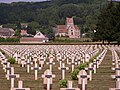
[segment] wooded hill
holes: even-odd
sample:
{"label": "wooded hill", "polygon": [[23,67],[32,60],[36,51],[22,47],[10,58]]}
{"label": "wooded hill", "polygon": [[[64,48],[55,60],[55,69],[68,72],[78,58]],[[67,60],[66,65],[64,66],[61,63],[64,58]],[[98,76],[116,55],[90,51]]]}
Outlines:
{"label": "wooded hill", "polygon": [[[33,22],[31,26],[29,26],[29,32],[31,33],[35,33],[36,30],[39,30],[46,34],[52,33],[51,28],[51,27],[56,25],[57,24],[65,24],[65,21],[66,17],[74,17],[75,24],[76,24],[81,28],[81,32],[84,33],[90,33],[88,37],[92,37],[93,30],[96,29],[97,17],[100,13],[100,10],[107,5],[108,2],[105,0],[50,0],[52,1],[40,2],[34,2],[36,3],[30,2],[20,2],[14,3],[16,2],[9,4],[1,3],[0,6],[0,24],[8,24],[3,26],[5,26],[5,27],[9,26],[13,27],[14,26],[10,24],[15,24],[20,22],[21,23]],[[15,29],[15,26],[14,27]]]}

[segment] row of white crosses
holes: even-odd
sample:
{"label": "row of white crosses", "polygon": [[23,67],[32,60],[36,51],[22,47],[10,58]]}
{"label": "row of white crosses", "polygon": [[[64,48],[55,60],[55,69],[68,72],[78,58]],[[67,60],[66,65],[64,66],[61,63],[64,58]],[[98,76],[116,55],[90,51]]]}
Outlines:
{"label": "row of white crosses", "polygon": [[14,67],[11,67],[9,61],[8,63],[6,58],[5,60],[5,56],[0,52],[0,55],[1,63],[3,66],[4,71],[7,72],[6,75],[7,80],[10,80],[11,82],[11,89],[9,90],[30,90],[30,88],[23,88],[22,83],[22,81],[19,81],[18,86],[18,88],[14,88],[14,84],[15,78],[19,78],[21,76],[19,74],[15,74],[14,71]]}
{"label": "row of white crosses", "polygon": [[[86,90],[87,81],[88,77],[91,82],[92,78],[92,73],[93,69],[96,74],[96,71],[97,68],[98,67],[94,68],[93,63],[90,63],[88,67],[88,68],[85,69],[89,71],[89,72],[88,76],[85,70],[81,70],[78,75],[77,78],[78,76],[78,84],[80,88],[80,90]],[[98,57],[101,57],[103,59],[107,51],[107,49],[103,51]]]}
{"label": "row of white crosses", "polygon": [[[72,57],[71,62],[68,61],[68,64],[71,64],[71,68],[72,66],[71,71],[75,70],[74,69],[75,61],[76,54],[75,53],[78,52],[76,53],[80,54],[80,56],[84,58],[83,62],[86,62],[84,57],[86,57],[88,56],[84,54],[87,54],[83,51],[83,48],[81,49],[80,50],[82,50],[83,52],[80,51],[79,53],[79,50],[78,48],[78,51],[73,52],[74,54],[70,53],[71,50],[69,49],[65,50],[67,49],[63,48],[66,49],[61,52],[63,53],[60,57],[64,60],[62,61],[60,61],[60,59],[57,60],[62,63],[59,65],[61,66],[57,69],[59,69],[63,72],[61,73],[62,75],[62,79],[65,79],[65,70],[68,70],[70,68],[66,67],[65,68],[65,64],[66,63],[62,62],[65,61],[66,57],[66,55],[68,52],[70,57],[72,54],[73,59]],[[37,48],[33,49],[30,49],[32,50],[28,53],[30,53],[34,50],[33,54],[32,52],[32,57],[35,59],[33,59],[35,66],[35,67],[30,68],[35,70],[35,80],[37,80],[37,73],[39,69],[40,71],[41,67],[38,67],[37,60],[38,62],[38,58],[36,60],[36,57],[34,55],[36,54],[38,56],[37,51],[41,49],[42,48]],[[22,49],[23,51],[18,52],[20,51],[16,51],[21,55],[19,56],[23,58],[20,58],[24,60],[22,60],[24,62],[21,62],[21,60],[20,61],[20,65],[21,63],[23,67],[25,63],[24,61],[25,58],[21,56],[24,56],[24,53],[29,49],[24,49],[24,51],[22,47]],[[55,64],[53,63],[54,59],[53,60],[54,56],[53,57],[51,61],[49,58],[49,62],[47,64],[51,65],[50,66],[50,70],[52,73],[52,64]],[[53,55],[54,55],[54,49],[56,52],[58,48],[56,50],[55,46],[53,51],[53,49],[49,49],[51,50],[46,52],[48,53],[47,54],[50,52],[52,56]],[[90,50],[89,49],[91,48],[84,46],[86,49],[85,48],[86,52],[89,50],[89,55],[90,53]],[[92,54],[94,53],[97,53],[98,50],[97,50],[95,51],[92,53],[93,52],[91,51]],[[48,89],[50,87],[49,84],[50,82],[47,83],[48,87],[47,85]],[[30,61],[26,60],[25,61],[29,61],[28,62],[30,65]],[[59,51],[62,51],[60,49],[62,48],[59,48]],[[39,55],[42,51],[39,53],[38,51]],[[28,72],[29,72],[28,68],[27,71]],[[75,49],[76,48],[72,49],[75,50]],[[90,66],[89,69],[90,71]],[[51,48],[51,46],[49,47]],[[18,50],[20,50],[19,48]],[[92,56],[94,55],[92,55],[90,55]],[[88,60],[87,61],[88,63]],[[43,64],[42,65],[43,67]]]}
{"label": "row of white crosses", "polygon": [[[91,82],[92,78],[92,72],[93,68],[92,65],[94,64],[90,63],[88,68],[86,69],[89,70],[89,74],[88,76],[85,70],[81,70],[78,75],[77,78],[78,76],[78,82],[79,88],[73,88],[71,84],[73,83],[70,81],[69,80],[68,85],[70,82],[70,86],[69,84],[68,88],[62,88],[59,90],[86,90],[87,81],[88,77]],[[101,57],[101,62],[107,52],[107,49],[103,51],[98,57]]]}
{"label": "row of white crosses", "polygon": [[119,64],[120,66],[119,60],[120,62],[119,56],[117,54],[117,52],[116,52],[114,47],[111,48],[109,47],[112,53],[112,61],[114,62],[111,64],[115,66],[116,67],[111,69],[115,71],[115,75],[111,75],[111,77],[114,79],[116,79],[116,87],[114,88],[109,88],[109,90],[120,90],[120,69]]}

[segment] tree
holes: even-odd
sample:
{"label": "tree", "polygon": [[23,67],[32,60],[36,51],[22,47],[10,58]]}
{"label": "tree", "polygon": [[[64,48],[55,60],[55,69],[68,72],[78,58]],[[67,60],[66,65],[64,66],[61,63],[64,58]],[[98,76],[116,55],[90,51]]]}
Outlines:
{"label": "tree", "polygon": [[16,24],[16,29],[21,29],[21,25],[19,21],[17,21]]}
{"label": "tree", "polygon": [[11,28],[15,30],[16,29],[16,25],[15,24],[11,24],[7,23],[9,24],[3,24],[3,28]]}
{"label": "tree", "polygon": [[113,13],[115,9],[115,7],[113,3],[110,3],[107,8],[101,11],[101,13],[98,18],[97,29],[96,33],[95,34],[95,38],[99,39],[97,40],[102,40],[104,44],[105,39],[106,41],[107,39],[108,43],[111,43],[109,42],[113,40],[113,36],[115,32],[113,29],[114,28],[113,23]]}
{"label": "tree", "polygon": [[20,38],[21,37],[20,30],[16,30],[15,33],[14,37],[15,36],[18,36]]}
{"label": "tree", "polygon": [[39,30],[40,26],[38,22],[33,21],[33,22],[30,23],[27,28],[28,34],[30,34],[35,35],[37,30]]}

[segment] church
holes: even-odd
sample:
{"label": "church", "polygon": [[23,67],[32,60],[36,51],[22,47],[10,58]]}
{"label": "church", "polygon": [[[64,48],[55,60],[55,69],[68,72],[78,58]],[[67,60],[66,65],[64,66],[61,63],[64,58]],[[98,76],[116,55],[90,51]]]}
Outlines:
{"label": "church", "polygon": [[80,38],[80,30],[77,25],[74,25],[73,17],[71,18],[66,18],[66,25],[57,25],[55,30],[56,32],[55,31],[55,36],[60,36],[60,37],[64,36],[62,37],[76,38]]}

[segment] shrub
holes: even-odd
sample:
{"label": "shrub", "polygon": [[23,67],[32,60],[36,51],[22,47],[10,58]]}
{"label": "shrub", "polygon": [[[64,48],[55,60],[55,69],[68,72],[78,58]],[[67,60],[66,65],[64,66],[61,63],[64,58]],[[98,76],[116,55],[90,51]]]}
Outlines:
{"label": "shrub", "polygon": [[9,59],[8,57],[8,62],[10,62],[10,64],[15,64],[15,59],[11,57]]}
{"label": "shrub", "polygon": [[71,73],[72,80],[77,80],[77,74],[78,76],[79,71],[80,70],[76,69]]}
{"label": "shrub", "polygon": [[64,88],[67,87],[67,80],[60,80],[59,82],[60,88]]}
{"label": "shrub", "polygon": [[78,67],[79,71],[80,70],[86,69],[84,68],[88,66],[88,63],[82,63],[84,64],[80,64]]}

